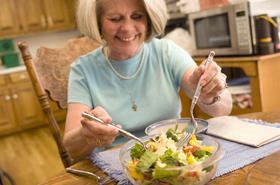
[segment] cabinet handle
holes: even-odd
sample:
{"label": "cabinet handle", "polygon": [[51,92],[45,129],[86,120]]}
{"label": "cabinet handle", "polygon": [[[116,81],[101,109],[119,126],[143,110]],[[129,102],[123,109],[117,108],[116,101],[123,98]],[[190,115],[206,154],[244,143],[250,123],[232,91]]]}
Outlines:
{"label": "cabinet handle", "polygon": [[3,31],[8,31],[14,29],[12,27],[8,26],[4,27],[0,27],[2,28],[0,30]]}
{"label": "cabinet handle", "polygon": [[46,27],[46,20],[44,15],[41,15],[41,25],[44,27]]}
{"label": "cabinet handle", "polygon": [[21,74],[19,77],[21,80],[26,79],[26,75],[25,74]]}
{"label": "cabinet handle", "polygon": [[19,28],[20,30],[24,30],[24,28],[22,24],[19,24]]}
{"label": "cabinet handle", "polygon": [[12,98],[8,95],[6,95],[5,98],[6,101],[8,101]]}
{"label": "cabinet handle", "polygon": [[48,16],[48,23],[51,27],[53,25],[53,21],[51,16]]}
{"label": "cabinet handle", "polygon": [[17,94],[13,94],[12,97],[14,99],[18,99],[18,95]]}

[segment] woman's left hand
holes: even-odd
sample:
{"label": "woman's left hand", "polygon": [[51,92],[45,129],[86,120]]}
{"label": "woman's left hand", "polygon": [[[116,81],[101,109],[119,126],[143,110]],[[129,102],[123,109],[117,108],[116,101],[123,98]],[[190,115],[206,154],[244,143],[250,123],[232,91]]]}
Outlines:
{"label": "woman's left hand", "polygon": [[202,103],[206,104],[210,104],[214,101],[215,97],[219,97],[219,96],[227,86],[226,80],[226,76],[225,74],[221,72],[221,68],[216,62],[212,61],[209,65],[207,69],[206,70],[204,65],[205,61],[204,61],[195,69],[194,70],[189,79],[191,81],[189,81],[192,87],[191,86],[191,91],[194,93],[196,86],[197,85],[200,78],[201,78],[201,85],[202,87],[200,96],[199,101]]}

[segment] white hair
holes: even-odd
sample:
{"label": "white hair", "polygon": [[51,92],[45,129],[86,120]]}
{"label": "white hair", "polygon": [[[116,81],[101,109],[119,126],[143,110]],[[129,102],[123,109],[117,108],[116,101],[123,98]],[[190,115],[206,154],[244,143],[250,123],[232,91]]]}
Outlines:
{"label": "white hair", "polygon": [[[101,16],[104,11],[102,5],[102,0],[79,0],[77,11],[77,21],[79,29],[83,34],[88,36],[102,44],[105,42],[102,40],[101,27],[100,29],[101,23]],[[156,36],[163,34],[166,24],[168,18],[167,13],[166,4],[164,0],[141,0],[143,3],[145,8],[148,15],[148,31],[146,40],[149,40]]]}

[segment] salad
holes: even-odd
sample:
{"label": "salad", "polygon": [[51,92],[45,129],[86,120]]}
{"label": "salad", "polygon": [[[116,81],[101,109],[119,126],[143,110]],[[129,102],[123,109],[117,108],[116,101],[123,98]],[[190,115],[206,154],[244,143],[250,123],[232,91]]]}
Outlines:
{"label": "salad", "polygon": [[147,150],[144,149],[143,146],[137,143],[131,148],[130,153],[131,160],[128,161],[127,172],[136,184],[153,185],[159,184],[162,185],[176,185],[199,184],[204,184],[213,176],[215,172],[213,163],[205,167],[201,167],[204,165],[199,165],[208,159],[216,151],[216,147],[203,145],[201,140],[199,140],[194,134],[188,144],[182,148],[177,148],[176,145],[183,132],[178,132],[176,126],[174,129],[170,129],[165,133],[153,137],[146,142]]}

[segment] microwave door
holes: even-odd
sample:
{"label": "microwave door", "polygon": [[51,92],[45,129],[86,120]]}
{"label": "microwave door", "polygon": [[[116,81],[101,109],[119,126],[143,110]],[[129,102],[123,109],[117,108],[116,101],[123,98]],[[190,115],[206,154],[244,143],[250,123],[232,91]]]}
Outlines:
{"label": "microwave door", "polygon": [[226,11],[207,16],[202,18],[198,18],[193,20],[193,29],[196,48],[196,55],[207,55],[209,52],[209,50],[215,50],[216,54],[221,55],[228,55],[236,52],[236,44],[235,40],[237,39],[235,31],[233,27],[234,27],[233,19],[231,19],[230,12],[231,11],[227,10]]}
{"label": "microwave door", "polygon": [[[191,35],[193,36],[196,48],[195,53],[197,55],[207,55],[211,49],[212,50],[216,51],[216,55],[231,55],[242,54],[242,47],[238,44],[242,42],[238,36],[242,30],[238,30],[242,28],[242,24],[236,23],[236,12],[235,14],[236,9],[232,6],[226,7],[190,14],[189,19]],[[249,53],[246,50],[245,53]]]}

